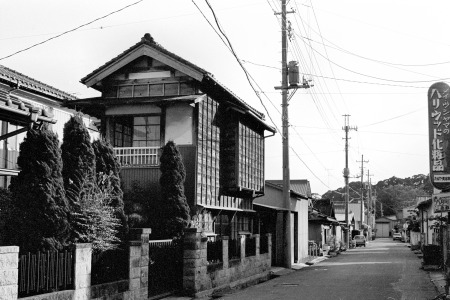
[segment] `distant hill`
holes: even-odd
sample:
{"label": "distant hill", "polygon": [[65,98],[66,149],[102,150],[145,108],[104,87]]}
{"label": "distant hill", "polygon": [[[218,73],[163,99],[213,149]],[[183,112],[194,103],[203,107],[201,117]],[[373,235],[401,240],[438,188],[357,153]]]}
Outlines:
{"label": "distant hill", "polygon": [[[415,204],[415,200],[417,196],[427,196],[432,194],[433,188],[430,182],[428,175],[419,174],[405,178],[392,177],[371,185],[372,197],[377,199],[377,218],[381,215],[380,211],[382,206],[384,216],[395,214],[396,211],[405,207]],[[330,199],[337,203],[344,202],[345,188],[344,186],[333,191],[329,191],[322,195],[322,198]],[[361,182],[359,181],[349,182],[349,200],[354,202],[361,199]],[[363,183],[363,190],[365,202],[367,201],[368,191],[368,187],[367,183]]]}

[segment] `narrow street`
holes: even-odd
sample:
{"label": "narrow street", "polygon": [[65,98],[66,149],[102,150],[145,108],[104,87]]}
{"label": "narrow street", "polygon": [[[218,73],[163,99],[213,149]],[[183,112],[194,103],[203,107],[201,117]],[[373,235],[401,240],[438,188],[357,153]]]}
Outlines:
{"label": "narrow street", "polygon": [[266,282],[222,297],[219,299],[265,299],[269,300],[280,299],[371,299],[409,300],[429,299],[436,295],[435,288],[427,272],[421,269],[421,261],[404,243],[385,238],[372,241],[365,247],[348,250],[335,257],[323,261],[315,265],[301,269]]}

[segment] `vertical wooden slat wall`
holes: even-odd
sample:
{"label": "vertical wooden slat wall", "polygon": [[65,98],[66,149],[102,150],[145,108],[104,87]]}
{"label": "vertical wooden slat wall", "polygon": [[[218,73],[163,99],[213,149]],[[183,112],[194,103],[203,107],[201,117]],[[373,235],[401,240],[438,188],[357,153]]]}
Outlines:
{"label": "vertical wooden slat wall", "polygon": [[219,194],[221,183],[223,188],[244,188],[252,190],[261,191],[264,185],[264,178],[263,173],[264,161],[263,134],[254,130],[248,125],[237,120],[236,116],[225,110],[220,112],[224,121],[219,125],[217,119],[219,112],[219,103],[208,96],[204,101],[199,103],[198,119],[197,154],[198,169],[197,180],[197,191],[196,196],[197,204],[218,206],[232,208],[252,209],[252,199],[244,199],[237,197],[227,196]]}
{"label": "vertical wooden slat wall", "polygon": [[220,157],[220,128],[214,122],[218,109],[218,103],[211,98],[207,97],[205,100],[199,103],[198,124],[199,124],[198,133],[198,163],[197,186],[197,202],[198,204],[219,206],[219,182],[220,173],[219,169]]}

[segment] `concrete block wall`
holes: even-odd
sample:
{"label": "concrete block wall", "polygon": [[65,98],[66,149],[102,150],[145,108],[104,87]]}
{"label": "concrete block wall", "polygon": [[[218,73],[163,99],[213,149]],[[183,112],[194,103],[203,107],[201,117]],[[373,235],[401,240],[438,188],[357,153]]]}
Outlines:
{"label": "concrete block wall", "polygon": [[271,237],[269,234],[268,245],[269,253],[260,254],[260,236],[255,234],[256,244],[256,255],[245,257],[245,236],[240,236],[241,249],[240,260],[230,262],[228,258],[229,238],[223,236],[222,243],[222,262],[214,265],[209,265],[207,259],[207,240],[200,229],[194,228],[190,228],[185,231],[184,244],[183,286],[184,293],[189,296],[202,297],[210,295],[217,290],[253,284],[268,279],[271,266]]}
{"label": "concrete block wall", "polygon": [[0,247],[0,300],[13,300],[17,299],[18,295],[18,273],[19,251],[19,247],[15,246],[9,246],[5,247]]}

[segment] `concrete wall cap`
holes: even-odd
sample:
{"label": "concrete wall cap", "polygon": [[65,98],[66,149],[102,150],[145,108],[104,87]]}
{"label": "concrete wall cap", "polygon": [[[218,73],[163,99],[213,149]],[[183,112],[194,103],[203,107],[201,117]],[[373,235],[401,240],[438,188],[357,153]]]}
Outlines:
{"label": "concrete wall cap", "polygon": [[0,247],[0,254],[11,253],[18,253],[19,251],[19,247],[17,246],[4,246]]}

